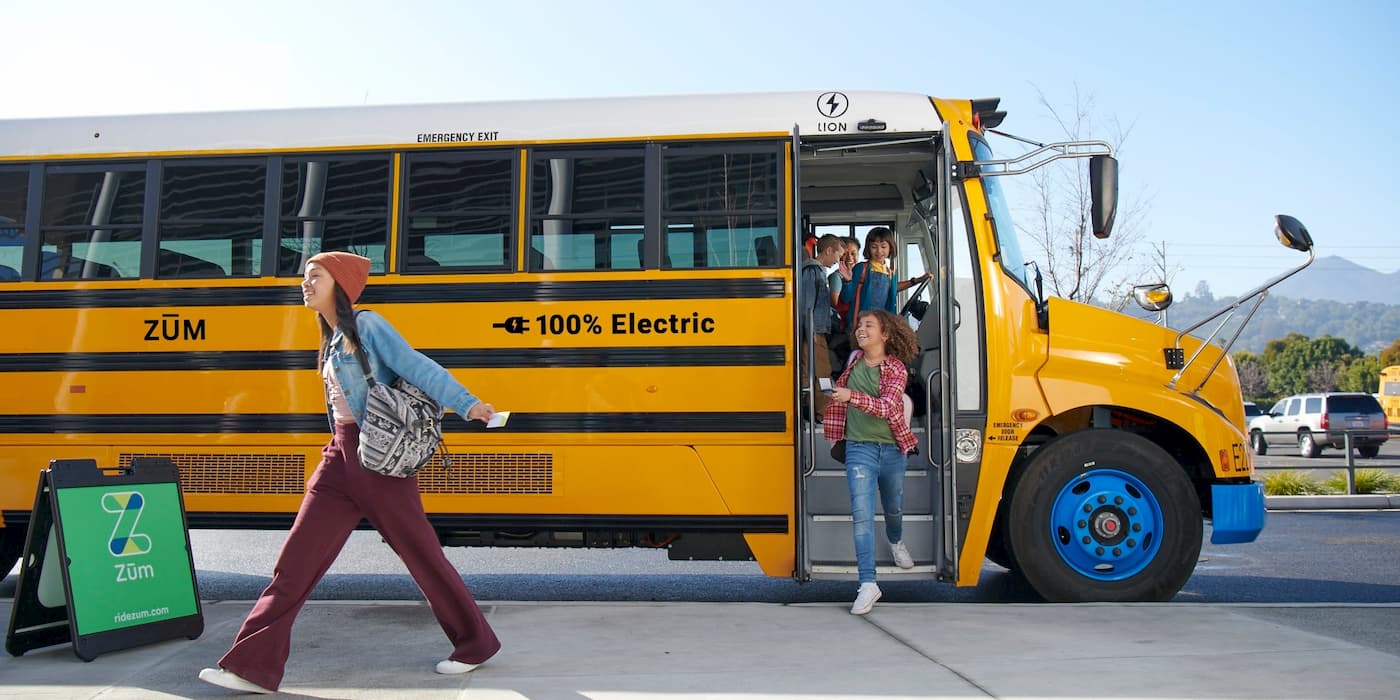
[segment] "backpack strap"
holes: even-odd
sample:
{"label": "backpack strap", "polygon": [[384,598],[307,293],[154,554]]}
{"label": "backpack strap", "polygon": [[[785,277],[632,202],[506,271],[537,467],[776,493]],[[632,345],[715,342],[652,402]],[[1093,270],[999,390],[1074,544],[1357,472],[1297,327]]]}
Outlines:
{"label": "backpack strap", "polygon": [[[357,343],[355,347],[354,354],[362,368],[364,376],[369,386],[373,387],[377,383],[374,377],[361,343]],[[356,310],[354,314],[357,320],[361,310]]]}
{"label": "backpack strap", "polygon": [[863,263],[862,273],[859,280],[856,284],[853,303],[848,311],[847,328],[848,331],[854,328],[860,313],[860,302],[862,289],[870,268],[869,260]]}

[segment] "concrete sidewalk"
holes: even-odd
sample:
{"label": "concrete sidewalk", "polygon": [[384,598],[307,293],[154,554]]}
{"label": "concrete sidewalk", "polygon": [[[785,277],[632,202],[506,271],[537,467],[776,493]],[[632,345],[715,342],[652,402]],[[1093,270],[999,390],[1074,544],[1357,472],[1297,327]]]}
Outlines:
{"label": "concrete sidewalk", "polygon": [[[482,603],[505,648],[471,675],[439,677],[431,668],[449,649],[429,610],[421,603],[311,602],[299,617],[282,694],[320,698],[474,698],[546,700],[684,698],[1058,698],[1370,698],[1393,695],[1400,684],[1400,658],[1383,646],[1375,648],[1280,623],[1280,606],[1225,606],[1190,604],[1082,605],[886,604],[864,617],[850,616],[846,604],[688,603]],[[214,664],[230,643],[251,602],[206,602],[204,634],[196,640],[169,641],[79,661],[67,644],[31,652],[22,657],[0,656],[0,697],[53,699],[76,698],[228,697],[234,694],[196,680],[198,669]],[[1400,606],[1329,608],[1318,616],[1354,615],[1358,625],[1400,622]]]}

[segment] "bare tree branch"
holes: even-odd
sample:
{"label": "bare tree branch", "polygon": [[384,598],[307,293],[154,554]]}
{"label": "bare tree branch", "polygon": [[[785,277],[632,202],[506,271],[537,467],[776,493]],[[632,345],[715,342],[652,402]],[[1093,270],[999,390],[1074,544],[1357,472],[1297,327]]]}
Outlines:
{"label": "bare tree branch", "polygon": [[[1103,241],[1094,237],[1090,228],[1092,196],[1086,167],[1052,167],[1035,171],[1032,181],[1035,193],[1028,223],[1018,227],[1045,266],[1043,271],[1052,293],[1073,300],[1102,303],[1121,309],[1127,303],[1130,288],[1142,281],[1145,272],[1139,264],[1142,257],[1138,249],[1143,237],[1142,222],[1150,206],[1146,199],[1120,197],[1113,236]],[[1076,141],[1097,138],[1108,141],[1118,153],[1133,131],[1134,122],[1124,126],[1115,118],[1109,118],[1106,128],[1098,129],[1096,101],[1092,93],[1085,94],[1076,83],[1071,105],[1057,105],[1037,86],[1032,85],[1042,108],[1060,129],[1066,140]]]}

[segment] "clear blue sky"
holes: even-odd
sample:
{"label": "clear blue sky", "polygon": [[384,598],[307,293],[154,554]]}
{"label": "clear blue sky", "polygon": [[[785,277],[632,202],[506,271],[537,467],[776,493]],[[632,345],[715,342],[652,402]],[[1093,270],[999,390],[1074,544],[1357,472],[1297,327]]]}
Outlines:
{"label": "clear blue sky", "polygon": [[1384,273],[1400,269],[1400,240],[1387,217],[1400,188],[1400,141],[1394,134],[1400,103],[1400,9],[1385,0],[1205,2],[1066,2],[1009,0],[978,4],[894,0],[872,3],[810,1],[598,2],[547,0],[481,2],[241,0],[237,2],[4,0],[1,118],[93,114],[792,89],[891,89],[954,97],[999,96],[1010,115],[1002,128],[1041,141],[1060,136],[1036,100],[1037,88],[1058,106],[1073,104],[1075,91],[1093,95],[1100,119],[1134,125],[1121,153],[1123,196],[1147,198],[1151,207],[1143,224],[1147,242],[1165,241],[1179,294],[1206,280],[1217,297],[1241,292],[1303,258],[1272,240],[1272,214],[1290,212],[1309,226],[1321,255],[1338,255]]}

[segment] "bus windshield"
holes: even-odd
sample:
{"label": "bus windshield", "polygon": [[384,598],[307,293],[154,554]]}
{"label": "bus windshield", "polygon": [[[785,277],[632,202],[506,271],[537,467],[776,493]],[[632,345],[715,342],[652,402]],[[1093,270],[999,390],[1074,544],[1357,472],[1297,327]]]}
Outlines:
{"label": "bus windshield", "polygon": [[[987,198],[989,213],[992,215],[1001,262],[1006,271],[1029,289],[1031,285],[1027,277],[1026,261],[1003,189],[997,177],[985,177],[980,180]],[[989,145],[979,139],[972,139],[974,154],[977,161],[993,160],[994,156]]]}

